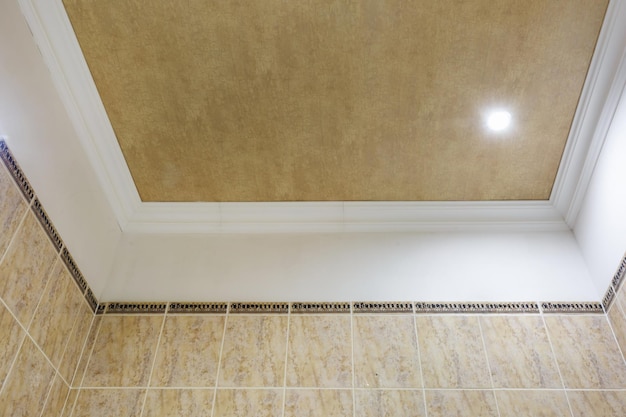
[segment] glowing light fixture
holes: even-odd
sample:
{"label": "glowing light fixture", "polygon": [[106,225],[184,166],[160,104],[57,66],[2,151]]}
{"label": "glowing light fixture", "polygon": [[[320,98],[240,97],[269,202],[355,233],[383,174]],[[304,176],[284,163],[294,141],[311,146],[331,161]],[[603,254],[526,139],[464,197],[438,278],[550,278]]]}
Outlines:
{"label": "glowing light fixture", "polygon": [[511,121],[511,114],[507,111],[502,110],[498,110],[490,113],[487,118],[487,125],[491,130],[496,131],[502,131],[506,129],[510,125]]}

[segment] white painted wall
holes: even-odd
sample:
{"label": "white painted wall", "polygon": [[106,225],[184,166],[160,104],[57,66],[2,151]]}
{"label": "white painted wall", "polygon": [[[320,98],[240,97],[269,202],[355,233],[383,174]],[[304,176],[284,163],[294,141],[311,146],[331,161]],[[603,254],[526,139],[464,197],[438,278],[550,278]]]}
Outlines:
{"label": "white painted wall", "polygon": [[594,283],[599,291],[605,292],[626,249],[626,94],[622,93],[619,105],[615,114],[597,163],[575,226],[574,230]]}
{"label": "white painted wall", "polygon": [[16,0],[1,0],[0,7],[0,135],[7,135],[6,141],[29,179],[45,208],[96,294],[101,293],[108,277],[121,232],[91,168],[53,83],[48,70],[34,41]]}
{"label": "white painted wall", "polygon": [[103,294],[103,300],[220,301],[320,301],[358,300],[479,301],[597,301],[600,296],[593,286],[575,240],[570,232],[551,232],[547,233],[508,233],[370,234],[236,235],[167,235],[125,234],[110,282]]}

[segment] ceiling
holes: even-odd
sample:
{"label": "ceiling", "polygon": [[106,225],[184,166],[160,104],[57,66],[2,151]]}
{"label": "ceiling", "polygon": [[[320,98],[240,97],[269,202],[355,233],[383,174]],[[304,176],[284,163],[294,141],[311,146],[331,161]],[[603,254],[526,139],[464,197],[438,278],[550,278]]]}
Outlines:
{"label": "ceiling", "polygon": [[[413,201],[549,200],[608,1],[516,1],[512,0],[436,1],[337,1],[289,2],[269,0],[253,2],[191,0],[186,2],[152,2],[148,8],[142,2],[63,0],[68,15],[142,202]],[[489,132],[485,125],[486,112],[494,108],[507,108],[513,115],[512,127],[502,133]]]}

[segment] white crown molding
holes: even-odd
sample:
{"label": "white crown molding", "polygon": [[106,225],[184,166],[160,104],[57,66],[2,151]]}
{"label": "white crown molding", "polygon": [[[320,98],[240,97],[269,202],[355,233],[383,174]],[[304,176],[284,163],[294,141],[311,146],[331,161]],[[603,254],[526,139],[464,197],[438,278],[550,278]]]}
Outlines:
{"label": "white crown molding", "polygon": [[139,196],[61,0],[18,0],[21,7],[87,155],[123,231],[135,233],[255,233],[278,232],[295,233],[318,232],[449,231],[477,230],[528,231],[544,231],[567,230],[573,224],[623,87],[626,82],[626,70],[620,64],[626,41],[622,22],[626,21],[626,11],[622,0],[611,1],[580,100],[550,201],[495,202],[361,202],[281,203],[142,203]]}
{"label": "white crown molding", "polygon": [[554,206],[563,216],[566,223],[573,228],[579,212],[595,166],[626,83],[626,25],[626,7],[623,0],[611,0],[605,18],[573,121],[560,166],[558,171],[550,200]]}

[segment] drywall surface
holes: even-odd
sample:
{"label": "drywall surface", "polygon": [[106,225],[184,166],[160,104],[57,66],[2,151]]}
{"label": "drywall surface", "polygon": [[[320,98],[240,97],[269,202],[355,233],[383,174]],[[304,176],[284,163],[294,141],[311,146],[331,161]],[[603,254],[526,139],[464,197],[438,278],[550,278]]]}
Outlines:
{"label": "drywall surface", "polygon": [[0,135],[5,136],[10,149],[31,183],[42,203],[95,293],[99,294],[104,287],[121,233],[108,203],[89,164],[71,123],[52,81],[50,74],[34,41],[16,0],[3,0],[0,15],[0,114]]}
{"label": "drywall surface", "polygon": [[626,249],[626,96],[622,94],[620,103],[615,114],[588,188],[574,231],[589,269],[592,278],[599,291],[605,291]]}
{"label": "drywall surface", "polygon": [[599,301],[599,293],[593,285],[573,235],[569,232],[536,233],[436,233],[414,234],[404,233],[269,235],[184,235],[124,234],[109,284],[102,294],[101,301],[352,301],[364,300],[437,301]]}

